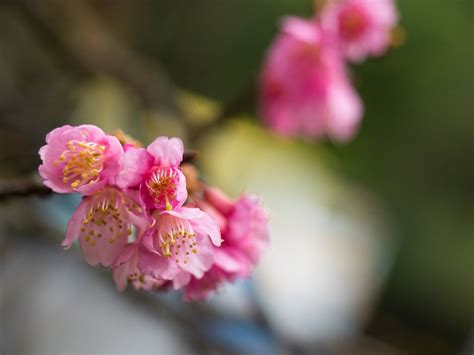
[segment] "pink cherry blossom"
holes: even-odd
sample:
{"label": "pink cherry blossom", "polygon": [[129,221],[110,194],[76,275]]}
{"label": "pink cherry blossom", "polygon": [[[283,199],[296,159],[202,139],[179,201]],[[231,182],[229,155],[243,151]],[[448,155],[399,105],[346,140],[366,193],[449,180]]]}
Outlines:
{"label": "pink cherry blossom", "polygon": [[231,274],[226,273],[224,270],[214,265],[210,270],[205,273],[201,279],[194,278],[193,276],[190,280],[186,285],[184,289],[184,300],[189,302],[190,301],[198,301],[207,299],[210,296],[226,281],[231,281]]}
{"label": "pink cherry blossom", "polygon": [[56,192],[63,193],[79,192],[85,195],[90,195],[102,188],[107,184],[114,184],[116,174],[120,168],[118,162],[124,150],[117,138],[106,134],[99,128],[92,125],[83,125],[75,127],[67,125],[55,129],[46,136],[46,144],[38,151],[42,161],[38,171],[44,180],[44,184]]}
{"label": "pink cherry blossom", "polygon": [[369,55],[378,56],[384,53],[390,45],[391,35],[391,29],[395,26],[398,21],[398,15],[393,0],[345,0],[331,3],[327,8],[323,10],[320,16],[321,22],[325,30],[335,35],[345,56],[352,61],[359,62],[363,60]]}
{"label": "pink cherry blossom", "polygon": [[122,252],[122,253],[118,258],[116,262],[116,266],[113,271],[113,278],[119,291],[124,291],[126,288],[128,283],[131,283],[135,289],[148,291],[152,290],[156,290],[161,288],[165,288],[169,281],[157,278],[149,273],[145,273],[138,267],[140,256],[149,252],[144,249],[144,247],[139,244],[135,243]]}
{"label": "pink cherry blossom", "polygon": [[180,207],[185,201],[187,197],[186,183],[185,178],[179,167],[183,156],[183,142],[178,138],[159,137],[146,148],[140,148],[128,147],[120,161],[121,169],[117,179],[118,186],[125,188],[138,188],[142,199],[149,209],[155,208],[160,210]]}
{"label": "pink cherry blossom", "polygon": [[151,253],[141,255],[139,266],[143,272],[151,274],[157,278],[172,281],[175,289],[181,288],[189,282],[192,276],[200,279],[214,262],[213,246],[218,247],[221,243],[221,236],[218,223],[206,213],[197,208],[182,207],[176,210],[167,210],[160,212],[156,211],[154,215],[155,223],[146,234],[143,239],[143,244]]}
{"label": "pink cherry blossom", "polygon": [[84,197],[69,222],[67,228],[66,237],[62,244],[67,250],[75,240],[79,239],[84,256],[88,264],[95,266],[100,263],[104,266],[112,265],[128,244],[135,227],[136,231],[135,237],[140,238],[148,226],[149,222],[146,218],[143,210],[138,201],[136,192],[121,190],[115,187],[107,187],[91,196]]}
{"label": "pink cherry blossom", "polygon": [[325,32],[315,21],[309,21],[299,18],[291,17],[284,20],[282,31],[269,49],[260,79],[261,103],[261,113],[268,126],[277,133],[286,136],[320,137],[325,134],[339,141],[347,141],[356,133],[362,114],[362,103],[350,83],[344,61],[332,37]]}
{"label": "pink cherry blossom", "polygon": [[210,270],[205,273],[202,278],[192,277],[190,281],[185,288],[185,300],[195,300],[204,299],[225,281],[233,281],[239,277],[248,277],[259,259],[261,254],[269,246],[268,218],[265,212],[261,207],[258,198],[251,196],[242,196],[234,202],[217,189],[208,187],[205,191],[205,200],[197,203],[203,209],[220,222],[220,226],[224,242],[219,248],[214,248],[214,263]]}

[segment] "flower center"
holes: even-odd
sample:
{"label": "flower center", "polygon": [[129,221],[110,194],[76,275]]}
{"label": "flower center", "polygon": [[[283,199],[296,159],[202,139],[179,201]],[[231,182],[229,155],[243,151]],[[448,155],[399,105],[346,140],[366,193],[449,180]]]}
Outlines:
{"label": "flower center", "polygon": [[71,140],[66,143],[67,150],[62,153],[58,160],[53,163],[57,166],[65,161],[65,164],[62,171],[63,175],[63,182],[70,184],[71,188],[75,189],[82,185],[84,185],[93,181],[97,181],[99,175],[103,168],[105,146],[97,143],[74,140]]}
{"label": "flower center", "polygon": [[159,169],[153,172],[150,178],[147,180],[146,185],[150,194],[156,203],[162,205],[166,205],[166,206],[170,205],[170,201],[172,201],[176,198],[177,182],[177,178],[176,174],[173,169],[167,168]]}
{"label": "flower center", "polygon": [[111,189],[107,189],[98,197],[82,220],[81,234],[85,236],[85,241],[89,243],[93,246],[97,245],[98,240],[105,236],[108,243],[112,244],[124,237],[128,239],[133,233],[132,227],[128,219],[127,213],[140,210],[138,205],[126,199],[120,194]]}
{"label": "flower center", "polygon": [[267,99],[272,100],[272,99],[276,100],[282,98],[284,93],[283,85],[277,80],[270,80],[266,82],[266,89],[265,94],[267,98]]}
{"label": "flower center", "polygon": [[196,236],[191,225],[187,221],[174,219],[168,222],[164,232],[161,233],[160,238],[160,246],[164,256],[168,258],[174,257],[177,264],[181,262],[185,264],[189,263],[188,257],[191,253],[195,254],[199,251],[197,249]]}
{"label": "flower center", "polygon": [[366,27],[366,20],[360,10],[356,9],[349,9],[341,14],[340,21],[340,30],[343,36],[349,39],[353,39],[359,37]]}

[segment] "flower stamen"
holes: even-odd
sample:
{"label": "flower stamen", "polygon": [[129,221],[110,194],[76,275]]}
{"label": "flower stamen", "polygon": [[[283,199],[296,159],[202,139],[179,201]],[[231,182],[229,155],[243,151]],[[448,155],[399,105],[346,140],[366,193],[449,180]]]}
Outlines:
{"label": "flower stamen", "polygon": [[66,143],[67,150],[63,152],[59,158],[53,164],[57,166],[62,163],[65,163],[62,171],[64,183],[69,183],[71,188],[75,189],[81,186],[98,180],[99,175],[103,169],[104,159],[104,152],[106,148],[104,145],[93,142],[87,142],[75,140],[71,140]]}
{"label": "flower stamen", "polygon": [[151,176],[146,183],[146,185],[150,194],[156,203],[165,205],[167,210],[170,210],[172,207],[170,201],[172,201],[176,198],[177,182],[177,177],[172,169],[159,169],[154,171]]}
{"label": "flower stamen", "polygon": [[169,218],[165,231],[162,232],[160,236],[160,246],[163,254],[166,258],[170,258],[174,254],[176,263],[182,262],[179,256],[184,257],[182,261],[186,264],[188,261],[186,257],[190,255],[190,253],[196,254],[198,251],[196,247],[196,236],[191,225],[185,221],[173,219]]}

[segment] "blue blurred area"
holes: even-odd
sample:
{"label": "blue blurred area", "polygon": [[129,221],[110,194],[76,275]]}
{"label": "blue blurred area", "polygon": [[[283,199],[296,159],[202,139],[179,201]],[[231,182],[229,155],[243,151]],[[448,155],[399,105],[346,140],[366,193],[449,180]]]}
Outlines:
{"label": "blue blurred area", "polygon": [[248,322],[236,321],[229,322],[221,321],[214,321],[208,324],[205,324],[207,336],[212,338],[222,344],[224,348],[230,352],[235,352],[245,354],[273,354],[278,351],[275,345],[275,341],[270,335],[260,328]]}

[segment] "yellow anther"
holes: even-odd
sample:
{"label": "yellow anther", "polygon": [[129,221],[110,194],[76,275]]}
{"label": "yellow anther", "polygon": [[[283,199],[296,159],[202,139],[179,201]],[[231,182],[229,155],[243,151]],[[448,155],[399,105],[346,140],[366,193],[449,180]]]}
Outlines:
{"label": "yellow anther", "polygon": [[168,242],[166,243],[164,243],[164,245],[162,247],[165,257],[170,257],[171,255],[170,247],[170,243]]}

